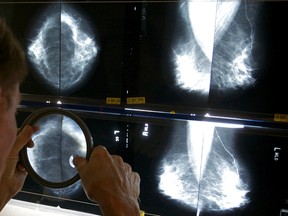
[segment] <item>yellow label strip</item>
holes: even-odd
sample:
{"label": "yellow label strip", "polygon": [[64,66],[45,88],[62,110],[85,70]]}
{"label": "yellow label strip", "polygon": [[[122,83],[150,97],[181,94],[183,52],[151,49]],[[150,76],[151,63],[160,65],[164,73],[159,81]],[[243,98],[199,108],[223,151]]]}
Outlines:
{"label": "yellow label strip", "polygon": [[274,114],[274,121],[283,122],[288,122],[288,115],[286,114]]}
{"label": "yellow label strip", "polygon": [[127,104],[145,104],[145,97],[128,97],[127,100]]}
{"label": "yellow label strip", "polygon": [[121,98],[107,97],[106,100],[106,104],[120,105],[121,103]]}

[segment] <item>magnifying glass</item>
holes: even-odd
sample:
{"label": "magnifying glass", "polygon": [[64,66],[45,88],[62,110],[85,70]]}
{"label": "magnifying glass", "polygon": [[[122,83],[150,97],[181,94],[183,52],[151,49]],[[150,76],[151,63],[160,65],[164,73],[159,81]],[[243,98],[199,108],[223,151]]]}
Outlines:
{"label": "magnifying glass", "polygon": [[34,143],[34,147],[30,148],[24,147],[20,152],[21,160],[26,170],[33,179],[41,185],[53,188],[63,188],[71,185],[80,179],[78,173],[73,164],[73,156],[78,155],[88,159],[92,151],[93,145],[93,140],[88,128],[81,118],[72,112],[61,108],[42,108],[31,114],[26,118],[21,127],[21,131],[26,125],[37,125],[40,129],[32,135],[32,140]]}

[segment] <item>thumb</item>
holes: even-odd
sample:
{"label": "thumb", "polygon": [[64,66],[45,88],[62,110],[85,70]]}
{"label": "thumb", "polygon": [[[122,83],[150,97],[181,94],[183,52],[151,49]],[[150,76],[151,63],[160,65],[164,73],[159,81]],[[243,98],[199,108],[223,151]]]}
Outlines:
{"label": "thumb", "polygon": [[18,155],[20,150],[28,143],[31,138],[31,137],[33,133],[33,127],[29,126],[31,125],[26,125],[23,129],[17,136],[12,149],[10,153],[12,155]]}
{"label": "thumb", "polygon": [[85,158],[78,156],[74,156],[73,161],[73,163],[78,172],[81,177],[82,175],[82,173],[84,173],[86,169],[87,165],[87,160]]}

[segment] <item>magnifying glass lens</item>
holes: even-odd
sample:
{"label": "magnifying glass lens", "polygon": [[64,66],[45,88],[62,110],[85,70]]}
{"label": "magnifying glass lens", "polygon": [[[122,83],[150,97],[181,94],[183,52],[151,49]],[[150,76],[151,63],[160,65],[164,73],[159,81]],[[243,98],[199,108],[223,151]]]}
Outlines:
{"label": "magnifying glass lens", "polygon": [[78,155],[85,158],[88,157],[92,147],[92,139],[88,130],[81,119],[70,112],[62,110],[43,110],[48,112],[41,115],[41,111],[29,117],[25,124],[31,124],[39,126],[39,130],[33,134],[32,139],[34,143],[34,148],[24,148],[21,153],[24,164],[29,174],[42,185],[52,187],[64,187],[73,183],[80,178],[73,163],[73,155]]}

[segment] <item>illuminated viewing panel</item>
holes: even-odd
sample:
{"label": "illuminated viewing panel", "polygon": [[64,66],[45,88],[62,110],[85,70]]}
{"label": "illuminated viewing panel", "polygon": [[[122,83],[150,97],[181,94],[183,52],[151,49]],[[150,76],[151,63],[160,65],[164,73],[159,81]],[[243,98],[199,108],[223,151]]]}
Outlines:
{"label": "illuminated viewing panel", "polygon": [[[283,21],[287,19],[286,10],[288,6],[287,1],[194,1],[157,2],[118,2],[52,3],[33,3],[1,4],[0,15],[5,17],[25,48],[29,62],[29,70],[30,74],[21,87],[22,94],[46,96],[53,95],[81,99],[82,103],[89,101],[103,105],[107,98],[115,98],[122,104],[126,104],[128,97],[145,97],[145,103],[140,105],[144,108],[159,105],[176,109],[207,108],[262,113],[285,113],[287,105],[277,98],[285,97],[287,74],[282,71],[286,68],[285,55],[288,45],[286,31],[283,32]],[[29,12],[29,17],[25,16]]]}
{"label": "illuminated viewing panel", "polygon": [[[286,130],[227,123],[223,122],[188,121],[167,119],[142,119],[131,117],[108,116],[103,120],[103,115],[79,114],[80,118],[85,122],[93,138],[95,146],[100,144],[105,146],[111,154],[121,155],[124,161],[130,163],[133,170],[137,171],[141,177],[140,207],[149,215],[190,215],[201,216],[205,215],[212,216],[221,215],[230,216],[239,215],[252,216],[260,214],[265,215],[278,215],[288,209],[286,201],[288,197],[287,178],[285,171],[288,160],[288,134]],[[35,202],[46,205],[56,206],[89,213],[101,214],[97,204],[93,204],[87,199],[79,181],[68,187],[57,189],[42,186],[28,177],[23,189],[16,197],[18,199]],[[21,111],[18,115],[18,121],[25,119],[28,113]],[[53,138],[53,128],[49,127],[49,134]],[[35,159],[39,160],[43,155],[34,154]],[[72,168],[68,166],[62,168],[68,170]],[[68,137],[70,133],[68,129],[66,132]],[[49,169],[44,172],[49,174]]]}

